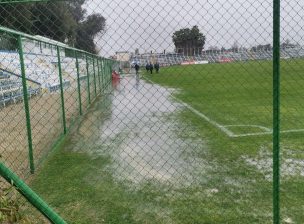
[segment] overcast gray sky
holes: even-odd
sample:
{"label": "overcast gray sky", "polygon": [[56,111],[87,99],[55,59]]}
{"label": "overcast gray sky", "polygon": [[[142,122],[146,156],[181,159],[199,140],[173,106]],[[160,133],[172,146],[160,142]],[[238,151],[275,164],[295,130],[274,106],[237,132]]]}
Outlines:
{"label": "overcast gray sky", "polygon": [[[174,45],[172,41],[172,35],[176,30],[197,25],[206,37],[206,41],[205,50],[211,46],[224,47],[229,48],[236,40],[239,46],[249,47],[254,45],[272,43],[272,0],[87,0],[86,8],[89,14],[94,13],[100,13],[107,19],[107,31],[103,36],[99,36],[96,40],[101,51],[101,55],[109,56],[115,54],[116,51],[127,51],[134,52],[137,47],[141,53],[148,52],[174,51]],[[286,0],[281,2],[282,10],[282,40],[288,39],[303,45],[304,29],[304,0]]]}

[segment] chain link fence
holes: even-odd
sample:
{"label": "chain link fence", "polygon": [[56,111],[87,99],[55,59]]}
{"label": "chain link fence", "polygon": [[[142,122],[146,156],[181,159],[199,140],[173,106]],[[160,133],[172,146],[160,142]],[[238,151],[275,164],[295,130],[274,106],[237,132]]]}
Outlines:
{"label": "chain link fence", "polygon": [[[304,36],[303,3],[295,0],[281,3],[281,17],[277,9],[281,1],[232,0],[188,1],[163,0],[153,1],[125,0],[21,1],[0,1],[0,112],[1,116],[0,151],[2,162],[22,179],[69,223],[303,223],[304,150],[303,145],[304,121],[303,100]],[[44,214],[45,218],[1,179],[0,222],[20,223],[63,223]]]}

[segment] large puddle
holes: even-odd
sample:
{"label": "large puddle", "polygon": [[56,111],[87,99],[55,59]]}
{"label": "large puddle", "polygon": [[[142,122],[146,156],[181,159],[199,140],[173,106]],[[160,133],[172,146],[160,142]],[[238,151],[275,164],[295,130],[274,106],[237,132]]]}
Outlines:
{"label": "large puddle", "polygon": [[192,126],[179,121],[178,113],[185,108],[180,104],[175,102],[170,98],[172,91],[157,85],[148,83],[142,80],[136,79],[134,74],[121,79],[120,84],[116,86],[116,89],[110,93],[98,103],[92,111],[87,114],[85,118],[73,139],[74,143],[73,149],[87,152],[94,156],[106,156],[110,158],[112,162],[107,167],[116,179],[125,183],[136,184],[151,180],[163,183],[173,184],[177,187],[183,187],[208,181],[207,180],[207,171],[216,165],[202,159],[204,153],[208,153],[206,143],[198,135]]}

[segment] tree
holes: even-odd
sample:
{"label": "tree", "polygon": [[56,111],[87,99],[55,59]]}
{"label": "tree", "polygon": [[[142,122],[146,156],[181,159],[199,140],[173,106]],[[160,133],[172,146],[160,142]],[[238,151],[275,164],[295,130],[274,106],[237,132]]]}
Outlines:
{"label": "tree", "polygon": [[177,53],[182,53],[186,55],[202,54],[201,53],[205,44],[205,40],[206,40],[205,36],[199,31],[198,26],[193,26],[192,29],[186,28],[174,32],[173,36],[173,40],[176,50]]}
{"label": "tree", "polygon": [[[96,46],[94,40],[98,34],[102,34],[105,30],[106,24],[106,19],[100,14],[94,14],[87,16],[86,11],[83,7],[86,0],[75,0],[71,1],[52,1],[29,4],[10,4],[0,5],[0,11],[1,15],[0,20],[0,25],[20,31],[35,35],[39,35],[47,37],[93,53],[97,53]],[[6,43],[3,39],[2,44]]]}
{"label": "tree", "polygon": [[34,5],[36,6],[32,9],[34,24],[33,29],[33,33],[51,38],[61,42],[64,42],[77,48],[88,51],[92,53],[97,53],[96,46],[94,40],[97,35],[98,34],[105,30],[105,18],[99,14],[93,14],[86,17],[86,10],[82,7],[86,0],[73,0],[75,1],[41,3]]}
{"label": "tree", "polygon": [[32,14],[31,13],[32,4],[0,4],[0,22],[1,26],[3,26],[20,31],[28,33],[31,33],[32,20],[31,19]]}
{"label": "tree", "polygon": [[[18,4],[14,5],[10,4],[0,4],[0,25],[6,27],[31,34],[31,27],[32,25],[31,14],[30,10],[32,6],[31,4]],[[16,38],[15,38],[10,35],[6,34],[2,34],[0,38],[0,49],[13,50],[17,49],[17,42]]]}
{"label": "tree", "polygon": [[94,41],[95,37],[103,31],[105,30],[106,23],[106,19],[102,16],[99,14],[93,14],[89,16],[85,20],[78,25],[76,32],[76,40],[75,47],[88,51],[92,53],[97,53],[96,45],[95,45]]}
{"label": "tree", "polygon": [[45,3],[39,3],[34,6],[32,10],[32,14],[34,23],[33,24],[32,31],[34,34],[43,36],[62,42],[72,43],[75,38],[75,31],[77,24],[72,15],[66,2],[55,2],[57,3],[50,2]]}
{"label": "tree", "polygon": [[86,0],[74,0],[72,1],[68,1],[67,3],[69,7],[73,17],[76,22],[79,23],[84,20],[86,14],[86,10],[83,8],[82,7]]}
{"label": "tree", "polygon": [[94,40],[96,36],[105,32],[106,24],[106,19],[100,14],[94,14],[87,16],[86,14],[86,10],[82,7],[86,0],[76,0],[66,3],[69,5],[70,11],[73,17],[77,24],[77,28],[75,30],[75,38],[73,41],[73,45],[78,48],[88,51],[92,53],[97,53],[98,51],[95,44]]}

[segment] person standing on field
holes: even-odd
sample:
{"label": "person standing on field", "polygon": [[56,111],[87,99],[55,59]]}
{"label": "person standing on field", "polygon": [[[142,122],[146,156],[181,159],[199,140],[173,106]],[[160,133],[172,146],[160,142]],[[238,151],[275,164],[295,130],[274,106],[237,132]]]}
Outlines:
{"label": "person standing on field", "polygon": [[149,68],[152,75],[153,72],[153,65],[150,61]]}
{"label": "person standing on field", "polygon": [[157,61],[154,65],[154,67],[156,71],[156,73],[159,73],[159,70],[160,66],[158,62]]}
{"label": "person standing on field", "polygon": [[134,67],[135,67],[136,75],[138,75],[139,69],[140,67],[137,62]]}
{"label": "person standing on field", "polygon": [[149,72],[149,63],[147,61],[146,66],[146,71]]}

